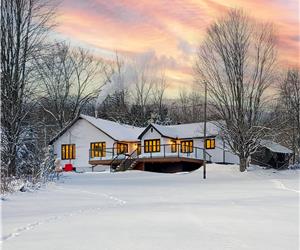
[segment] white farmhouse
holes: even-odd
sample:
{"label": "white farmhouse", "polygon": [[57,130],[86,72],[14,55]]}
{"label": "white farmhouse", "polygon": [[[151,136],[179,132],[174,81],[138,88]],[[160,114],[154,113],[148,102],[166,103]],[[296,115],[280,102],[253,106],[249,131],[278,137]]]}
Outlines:
{"label": "white farmhouse", "polygon": [[138,139],[137,138],[143,129],[102,119],[97,119],[93,117],[84,115],[81,115],[71,123],[50,141],[50,144],[53,145],[53,150],[56,158],[60,159],[63,166],[68,163],[71,163],[75,167],[82,170],[86,170],[92,166],[89,162],[90,159],[102,159],[104,164],[109,164],[114,157],[119,154],[131,152],[137,148]]}
{"label": "white farmhouse", "polygon": [[[62,165],[71,164],[77,169],[81,171],[101,165],[109,165],[114,170],[121,170],[134,169],[163,172],[191,171],[196,169],[203,165],[204,159],[204,154],[207,161],[219,163],[239,163],[239,159],[229,148],[219,135],[220,130],[215,124],[215,122],[207,122],[207,132],[204,139],[204,123],[197,123],[173,125],[166,126],[155,124],[150,124],[145,128],[141,128],[114,122],[85,115],[81,115],[51,140],[50,144],[53,145],[53,150],[56,157],[61,160]],[[283,151],[287,160],[289,156]]]}
{"label": "white farmhouse", "polygon": [[[222,140],[219,135],[220,129],[212,122],[207,122],[207,129],[205,142],[204,139],[204,123],[196,123],[173,125],[166,126],[155,124],[151,124],[145,128],[138,138],[143,146],[143,156],[148,158],[150,154],[158,153],[162,155],[187,155],[190,157],[203,159],[204,147],[206,150],[207,156],[207,160],[218,163],[238,163],[238,157],[231,152],[226,144]],[[154,144],[160,143],[160,147],[155,148],[157,152],[149,151],[146,147]]]}
{"label": "white farmhouse", "polygon": [[206,159],[211,162],[234,163],[238,163],[238,157],[231,153],[219,136],[219,128],[211,122],[207,123],[207,137],[205,143],[203,139],[203,123],[182,124],[178,125],[166,126],[151,124],[145,128],[141,128],[83,115],[81,115],[76,119],[50,141],[56,158],[60,159],[63,166],[70,163],[80,171],[99,165],[110,165],[115,168],[118,166],[134,169],[171,172],[183,170],[192,170],[198,168],[203,164],[204,152],[204,146],[206,149]]}

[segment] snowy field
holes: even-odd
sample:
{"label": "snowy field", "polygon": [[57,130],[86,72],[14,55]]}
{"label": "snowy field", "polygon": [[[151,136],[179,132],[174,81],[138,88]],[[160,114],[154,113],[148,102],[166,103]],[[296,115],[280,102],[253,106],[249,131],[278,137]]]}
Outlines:
{"label": "snowy field", "polygon": [[2,203],[2,249],[7,250],[54,250],[97,250],[179,250],[206,249],[221,250],[230,249],[243,250],[299,250],[299,170],[277,171],[254,168],[245,173],[239,173],[237,166],[208,165],[207,180],[202,180],[202,169],[192,173],[164,174],[134,171],[119,173],[68,173],[56,184],[50,184],[40,191],[12,194]]}

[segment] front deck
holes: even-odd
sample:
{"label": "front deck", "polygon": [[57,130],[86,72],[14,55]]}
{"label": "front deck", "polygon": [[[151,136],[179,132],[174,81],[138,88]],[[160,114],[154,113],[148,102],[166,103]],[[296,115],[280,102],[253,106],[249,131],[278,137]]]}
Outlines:
{"label": "front deck", "polygon": [[176,145],[167,144],[163,145],[159,145],[160,149],[158,152],[140,153],[144,150],[142,146],[138,149],[134,150],[131,154],[120,154],[114,155],[114,149],[106,149],[105,157],[96,157],[90,158],[89,163],[94,167],[98,165],[108,165],[112,168],[110,169],[120,171],[120,169],[125,170],[131,169],[142,170],[160,172],[167,172],[190,171],[194,170],[202,166],[204,161],[204,154],[206,154],[206,160],[210,161],[211,156],[202,148],[194,147],[185,148],[181,148],[181,145]]}
{"label": "front deck", "polygon": [[[197,159],[182,157],[166,157],[164,158],[160,157],[152,158],[139,158],[135,160],[135,166],[131,170],[137,170],[157,172],[163,172],[170,173],[184,171],[191,171],[195,170],[203,166],[204,159]],[[116,167],[122,163],[122,160],[115,160],[112,164],[112,160],[108,161],[109,160],[94,160],[89,162],[92,164],[93,168],[99,165],[109,165],[113,171]]]}

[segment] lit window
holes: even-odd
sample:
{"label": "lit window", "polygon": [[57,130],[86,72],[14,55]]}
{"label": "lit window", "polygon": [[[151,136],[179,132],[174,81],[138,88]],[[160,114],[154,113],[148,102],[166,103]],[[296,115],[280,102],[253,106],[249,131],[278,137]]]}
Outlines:
{"label": "lit window", "polygon": [[215,139],[206,139],[205,142],[205,148],[208,149],[215,149]]}
{"label": "lit window", "polygon": [[152,143],[152,148],[153,146],[152,152],[157,152],[157,149],[156,140],[153,140]]}
{"label": "lit window", "polygon": [[173,153],[177,152],[177,147],[176,140],[171,140],[171,152]]}
{"label": "lit window", "polygon": [[145,153],[152,152],[160,152],[160,140],[158,139],[154,140],[145,140],[144,143],[144,151]]}
{"label": "lit window", "polygon": [[63,144],[61,147],[61,156],[62,160],[76,159],[75,158],[76,154],[75,145],[76,144]]}
{"label": "lit window", "polygon": [[104,142],[94,142],[90,144],[91,154],[91,158],[100,157],[105,157],[106,155],[106,143]]}
{"label": "lit window", "polygon": [[181,141],[181,152],[184,153],[189,153],[193,152],[193,141],[191,140],[187,140],[189,141]]}
{"label": "lit window", "polygon": [[123,154],[128,153],[128,144],[122,143],[117,143],[117,154]]}

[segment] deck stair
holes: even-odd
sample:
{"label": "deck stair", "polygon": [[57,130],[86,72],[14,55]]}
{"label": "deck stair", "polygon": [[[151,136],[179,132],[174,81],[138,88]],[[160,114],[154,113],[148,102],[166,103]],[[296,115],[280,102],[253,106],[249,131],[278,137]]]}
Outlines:
{"label": "deck stair", "polygon": [[[120,154],[114,155],[113,159],[108,161],[107,165],[110,165],[111,172],[115,172],[122,171],[132,170],[138,167],[140,169],[144,169],[145,165],[157,163],[162,164],[182,163],[184,162],[190,165],[193,164],[198,164],[202,165],[204,160],[203,159],[203,154],[206,153],[206,161],[207,163],[211,162],[211,155],[202,148],[197,147],[193,147],[193,154],[181,152],[179,143],[178,148],[176,152],[172,152],[172,155],[169,155],[169,150],[165,147],[171,147],[171,144],[166,144],[161,146],[161,153],[157,154],[153,153],[148,154],[147,157],[139,154],[143,147],[139,148],[139,152],[136,148],[131,154]],[[101,164],[101,161],[94,161],[90,164]]]}
{"label": "deck stair", "polygon": [[135,159],[128,168],[128,170],[133,170],[135,168],[138,163],[137,159],[136,161]]}
{"label": "deck stair", "polygon": [[115,171],[124,171],[128,170],[130,166],[135,160],[133,159],[126,159],[124,160],[116,167]]}
{"label": "deck stair", "polygon": [[130,170],[132,170],[135,166],[137,162],[137,150],[134,150],[131,154],[126,156],[117,166],[113,166],[113,164],[111,164],[111,166],[114,172]]}

